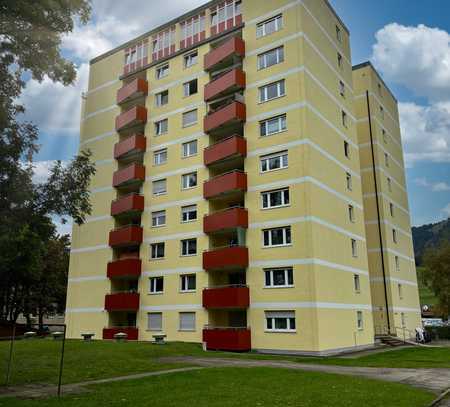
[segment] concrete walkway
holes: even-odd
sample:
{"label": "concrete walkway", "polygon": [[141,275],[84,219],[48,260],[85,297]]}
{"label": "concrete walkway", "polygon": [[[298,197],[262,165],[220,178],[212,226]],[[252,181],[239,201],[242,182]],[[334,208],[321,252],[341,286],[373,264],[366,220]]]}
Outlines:
{"label": "concrete walkway", "polygon": [[437,394],[441,393],[450,387],[450,369],[417,369],[395,368],[354,367],[331,365],[320,365],[271,360],[258,360],[215,358],[187,357],[171,357],[160,359],[164,362],[185,363],[206,367],[222,367],[226,366],[237,367],[271,367],[292,369],[358,376],[387,381],[401,383],[428,390]]}

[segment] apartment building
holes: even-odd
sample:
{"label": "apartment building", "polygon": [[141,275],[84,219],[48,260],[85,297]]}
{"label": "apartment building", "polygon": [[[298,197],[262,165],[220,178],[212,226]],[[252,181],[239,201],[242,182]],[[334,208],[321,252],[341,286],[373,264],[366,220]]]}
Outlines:
{"label": "apartment building", "polygon": [[[367,87],[374,110],[378,82],[386,96],[382,99],[387,131],[400,144],[396,104],[381,80],[366,80],[365,76],[379,78],[371,68],[352,69],[348,30],[326,0],[275,0],[267,3],[254,0],[212,1],[91,61],[89,87],[83,100],[79,149],[91,149],[98,169],[91,186],[93,212],[85,224],[73,228],[67,304],[68,337],[79,338],[83,332],[94,332],[97,339],[111,339],[118,331],[128,333],[128,338],[148,341],[162,333],[171,341],[203,342],[208,349],[315,354],[328,354],[373,346],[376,330],[387,330],[386,310],[390,313],[391,333],[401,323],[413,330],[420,318],[414,264],[406,262],[411,256],[410,227],[401,148],[380,145],[379,150],[363,147],[369,134],[363,96]],[[397,218],[373,211],[373,196],[391,196],[389,192],[372,187],[370,156],[382,160],[385,149],[393,168],[382,172],[381,163],[375,164],[376,174],[392,173],[392,187],[402,185],[391,198]],[[405,271],[390,273],[387,263],[396,252]],[[395,248],[386,240],[392,224],[400,247]],[[402,299],[394,298],[396,284],[401,284]],[[383,228],[383,245],[376,240],[378,229]],[[381,288],[389,288],[386,308]],[[384,255],[384,267],[381,273],[378,255]]]}

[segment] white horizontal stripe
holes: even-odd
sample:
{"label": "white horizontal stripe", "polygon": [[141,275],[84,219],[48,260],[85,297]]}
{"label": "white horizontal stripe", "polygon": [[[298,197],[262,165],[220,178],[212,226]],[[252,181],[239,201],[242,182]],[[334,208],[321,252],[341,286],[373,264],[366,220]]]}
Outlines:
{"label": "white horizontal stripe", "polygon": [[179,274],[191,274],[205,271],[200,267],[183,267],[185,268],[164,269],[148,271],[145,271],[141,274],[144,276],[161,276]]}
{"label": "white horizontal stripe", "polygon": [[112,186],[107,186],[105,187],[101,187],[93,189],[90,192],[90,194],[94,194],[102,192],[111,191],[115,190],[114,189]]}
{"label": "white horizontal stripe", "polygon": [[99,166],[104,165],[111,164],[115,161],[112,159],[102,159],[104,160],[99,160],[94,162],[95,165]]}
{"label": "white horizontal stripe", "polygon": [[90,252],[100,250],[109,249],[109,246],[107,245],[96,245],[98,246],[93,246],[81,248],[71,249],[70,254],[79,253]]}
{"label": "white horizontal stripe", "polygon": [[[397,230],[401,233],[405,235],[410,238],[412,238],[412,235],[409,233],[405,231],[398,226],[392,223],[385,219],[380,222],[383,223]],[[371,221],[366,221],[365,224],[368,225],[376,225],[378,224],[378,220],[373,220]]]}
{"label": "white horizontal stripe", "polygon": [[275,41],[260,47],[247,52],[246,53],[246,58],[263,53],[270,50],[285,44],[290,41],[300,38],[304,36],[304,32],[300,31],[295,33],[294,33],[279,39]]}
{"label": "white horizontal stripe", "polygon": [[[405,280],[389,277],[385,280],[395,283],[398,283],[406,285],[415,286],[417,286],[417,283],[412,281]],[[382,278],[384,277],[373,277],[375,278],[370,278],[370,281],[373,282],[380,283],[386,281]]]}
{"label": "white horizontal stripe", "polygon": [[297,0],[290,3],[288,3],[282,7],[279,8],[271,11],[263,15],[261,15],[251,20],[245,22],[245,25],[248,26],[256,24],[270,18],[275,16],[291,8],[302,4],[302,0]]}
{"label": "white horizontal stripe", "polygon": [[420,315],[421,311],[420,308],[416,308],[402,307],[390,307],[388,308],[393,309],[394,312],[412,312],[419,313]]}
{"label": "white horizontal stripe", "polygon": [[154,122],[161,120],[176,114],[186,112],[195,109],[204,105],[204,103],[200,102],[199,103],[195,103],[163,114],[156,116],[151,117],[151,120]]}
{"label": "white horizontal stripe", "polygon": [[108,112],[112,110],[118,109],[118,106],[115,104],[102,109],[100,109],[98,110],[88,114],[83,118],[82,117],[81,121],[85,121],[93,117],[103,113]]}
{"label": "white horizontal stripe", "polygon": [[81,282],[92,281],[104,281],[109,279],[105,276],[87,276],[85,277],[80,277],[72,278],[68,278],[68,282],[71,283]]}
{"label": "white horizontal stripe", "polygon": [[85,92],[84,94],[87,96],[98,91],[102,89],[113,85],[120,82],[121,81],[117,79],[113,79],[113,80],[106,82],[92,89]]}
{"label": "white horizontal stripe", "polygon": [[145,211],[154,211],[166,209],[171,207],[184,206],[185,206],[199,202],[204,200],[203,196],[199,196],[190,199],[175,201],[169,201],[165,203],[157,205],[152,205],[148,207],[145,208]]}
{"label": "white horizontal stripe", "polygon": [[181,174],[185,174],[196,171],[206,167],[203,165],[195,165],[197,166],[185,167],[187,168],[182,168],[175,170],[158,174],[153,176],[147,177],[146,176],[146,181],[152,181],[157,180],[171,176]]}
{"label": "white horizontal stripe", "polygon": [[155,151],[168,147],[172,145],[175,145],[194,140],[201,137],[205,136],[207,135],[201,132],[196,133],[192,134],[191,135],[169,141],[164,143],[158,144],[152,144],[151,148],[150,149],[151,151]]}
{"label": "white horizontal stripe", "polygon": [[144,306],[140,307],[140,311],[150,311],[148,312],[157,311],[174,311],[195,310],[199,310],[203,309],[202,304],[172,304],[174,305],[170,305],[148,306]]}
{"label": "white horizontal stripe", "polygon": [[112,220],[112,217],[109,215],[102,215],[104,216],[91,217],[87,218],[85,222],[86,223],[94,222],[99,221],[108,220]]}
{"label": "white horizontal stripe", "polygon": [[203,231],[192,231],[194,232],[185,233],[181,233],[169,235],[163,235],[145,239],[143,243],[152,243],[171,240],[175,240],[182,239],[199,237],[204,236],[204,235]]}
{"label": "white horizontal stripe", "polygon": [[[376,171],[381,172],[388,177],[402,190],[406,193],[407,193],[407,191],[405,187],[398,181],[386,170],[382,167],[378,166],[375,166]],[[369,166],[371,167],[362,168],[361,171],[361,173],[369,173],[373,172],[373,166]]]}
{"label": "white horizontal stripe", "polygon": [[[390,253],[404,259],[405,260],[415,263],[415,259],[407,256],[395,250],[388,248],[383,248],[383,251],[386,252]],[[369,254],[370,253],[378,253],[380,252],[380,248],[371,248],[367,250]]]}
{"label": "white horizontal stripe", "polygon": [[192,75],[186,76],[181,79],[170,82],[164,85],[154,89],[150,92],[149,93],[150,95],[154,95],[168,89],[186,82],[188,82],[195,79],[199,79],[204,76],[208,74],[207,73],[202,71],[201,73],[197,73]]}
{"label": "white horizontal stripe", "polygon": [[86,144],[94,142],[105,138],[110,137],[116,134],[116,132],[114,131],[110,131],[88,139],[84,140],[85,141],[80,142],[80,147]]}
{"label": "white horizontal stripe", "polygon": [[104,308],[66,308],[65,312],[68,313],[92,313],[103,312],[104,310]]}
{"label": "white horizontal stripe", "polygon": [[[409,213],[408,209],[405,208],[400,205],[391,199],[390,197],[383,193],[378,193],[379,196],[391,202],[396,207],[403,211],[409,218]],[[363,197],[364,199],[368,199],[375,198],[375,193],[367,193],[369,194],[364,194]]]}
{"label": "white horizontal stripe", "polygon": [[281,309],[286,310],[298,308],[308,308],[331,309],[340,309],[363,310],[372,310],[372,306],[368,304],[348,304],[340,303],[318,302],[253,302],[250,304],[250,308],[257,309],[265,309],[269,310],[274,309]]}

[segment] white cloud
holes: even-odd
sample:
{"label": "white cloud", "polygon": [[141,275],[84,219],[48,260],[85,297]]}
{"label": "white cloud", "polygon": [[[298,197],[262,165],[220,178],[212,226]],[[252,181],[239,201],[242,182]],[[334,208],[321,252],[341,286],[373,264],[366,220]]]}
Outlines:
{"label": "white cloud", "polygon": [[[50,169],[55,165],[56,161],[57,160],[47,160],[45,161],[34,161],[33,164],[33,175],[32,179],[34,183],[44,183],[48,178],[50,174]],[[63,166],[67,164],[67,162],[63,161],[62,162]]]}
{"label": "white cloud", "polygon": [[450,217],[450,202],[448,205],[441,210],[443,214],[447,217]]}
{"label": "white cloud", "polygon": [[450,191],[450,186],[448,183],[444,182],[430,182],[424,177],[420,178],[417,178],[413,181],[418,185],[427,188],[434,192],[439,192]]}

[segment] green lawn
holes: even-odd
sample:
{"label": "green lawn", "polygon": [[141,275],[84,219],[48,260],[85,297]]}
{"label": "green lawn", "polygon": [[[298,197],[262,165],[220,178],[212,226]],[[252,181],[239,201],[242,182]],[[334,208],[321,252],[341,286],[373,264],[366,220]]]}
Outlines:
{"label": "green lawn", "polygon": [[54,398],[39,400],[0,399],[0,407],[38,407],[42,406],[87,407],[111,406],[156,407],[187,406],[209,407],[213,405],[221,407],[262,406],[272,407],[283,406],[308,407],[319,406],[348,407],[365,405],[364,407],[394,406],[399,407],[423,407],[433,400],[434,394],[403,385],[347,376],[269,368],[211,368],[203,370],[193,371],[109,384],[92,386],[91,393],[65,396],[60,400]]}

